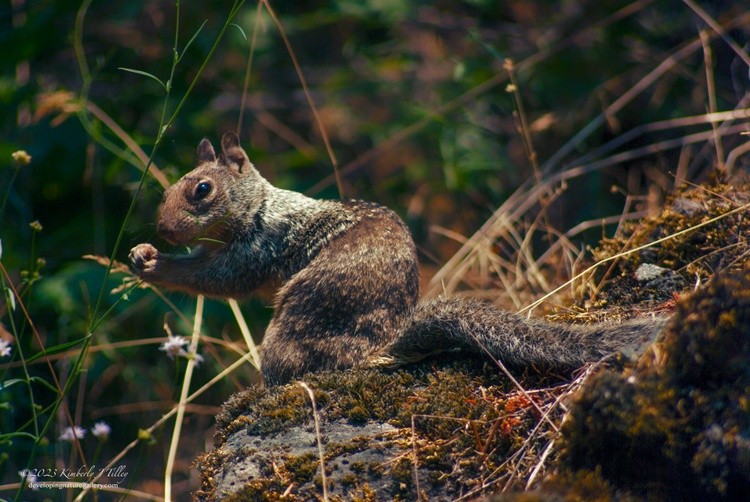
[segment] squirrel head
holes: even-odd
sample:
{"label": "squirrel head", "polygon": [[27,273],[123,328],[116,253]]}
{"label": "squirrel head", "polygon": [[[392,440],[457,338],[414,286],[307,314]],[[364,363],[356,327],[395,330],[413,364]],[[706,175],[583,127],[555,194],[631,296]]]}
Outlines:
{"label": "squirrel head", "polygon": [[204,138],[197,148],[197,166],[165,191],[157,228],[160,237],[175,245],[203,245],[208,249],[222,247],[246,229],[263,202],[268,183],[251,164],[235,133],[229,132],[222,137],[222,152],[218,157],[210,140]]}

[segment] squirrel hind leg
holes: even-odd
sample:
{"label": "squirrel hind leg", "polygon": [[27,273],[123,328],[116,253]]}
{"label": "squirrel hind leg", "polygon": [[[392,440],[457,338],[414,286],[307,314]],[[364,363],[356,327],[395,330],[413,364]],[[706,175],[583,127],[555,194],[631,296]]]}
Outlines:
{"label": "squirrel hind leg", "polygon": [[391,369],[409,365],[437,355],[462,351],[477,352],[478,348],[470,333],[477,326],[467,325],[466,318],[476,314],[472,304],[467,313],[467,305],[472,303],[461,299],[441,297],[419,303],[402,325],[396,337],[384,347],[367,360],[366,366],[382,367]]}

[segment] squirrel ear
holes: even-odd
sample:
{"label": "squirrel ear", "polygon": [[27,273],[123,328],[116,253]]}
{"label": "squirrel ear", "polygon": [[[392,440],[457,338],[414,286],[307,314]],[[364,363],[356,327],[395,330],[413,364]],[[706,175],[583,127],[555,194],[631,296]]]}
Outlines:
{"label": "squirrel ear", "polygon": [[216,161],[216,156],[215,151],[211,143],[208,139],[203,138],[200,143],[197,150],[197,160],[198,164]]}
{"label": "squirrel ear", "polygon": [[236,165],[237,170],[241,173],[245,167],[251,166],[249,159],[245,151],[240,145],[240,141],[237,135],[233,132],[226,132],[222,138],[222,156],[228,164],[232,164]]}
{"label": "squirrel ear", "polygon": [[236,133],[230,131],[225,133],[222,137],[222,150],[227,151],[235,147],[240,147],[240,142],[239,138]]}

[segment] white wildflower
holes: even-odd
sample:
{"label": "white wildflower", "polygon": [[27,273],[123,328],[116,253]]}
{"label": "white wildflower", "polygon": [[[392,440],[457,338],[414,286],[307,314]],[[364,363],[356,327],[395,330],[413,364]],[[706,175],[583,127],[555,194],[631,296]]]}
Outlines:
{"label": "white wildflower", "polygon": [[165,352],[170,359],[174,359],[175,356],[185,356],[186,352],[182,347],[189,342],[184,337],[178,336],[174,336],[170,334],[168,337],[168,341],[162,344],[159,349]]}
{"label": "white wildflower", "polygon": [[79,426],[73,427],[66,427],[63,432],[58,439],[64,441],[73,442],[75,438],[82,439],[85,437],[87,431],[83,428]]}
{"label": "white wildflower", "polygon": [[6,357],[10,356],[11,352],[11,346],[9,342],[3,339],[0,339],[0,357]]}
{"label": "white wildflower", "polygon": [[12,153],[11,156],[13,160],[19,167],[27,165],[31,162],[32,157],[24,150],[19,150]]}
{"label": "white wildflower", "polygon": [[106,422],[101,421],[96,423],[91,429],[92,435],[102,441],[106,440],[109,436],[111,432],[111,428]]}

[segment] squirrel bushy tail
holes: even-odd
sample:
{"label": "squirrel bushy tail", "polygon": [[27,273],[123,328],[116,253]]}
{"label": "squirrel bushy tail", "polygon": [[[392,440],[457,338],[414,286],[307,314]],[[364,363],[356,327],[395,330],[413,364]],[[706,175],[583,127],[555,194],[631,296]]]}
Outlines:
{"label": "squirrel bushy tail", "polygon": [[489,356],[511,367],[528,367],[555,369],[575,369],[618,351],[631,358],[640,354],[652,343],[667,321],[665,317],[629,320],[621,323],[600,323],[583,325],[552,323],[501,310],[489,302],[459,297],[440,297],[420,302],[403,326],[398,336],[372,361],[375,365],[396,366],[417,361],[434,354],[453,351],[462,351]]}

